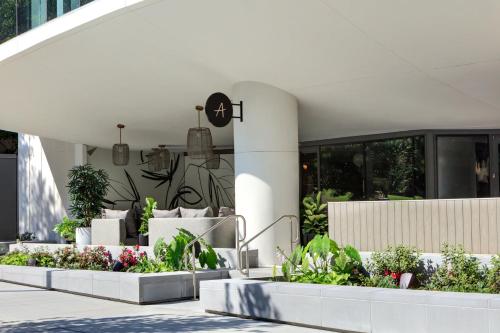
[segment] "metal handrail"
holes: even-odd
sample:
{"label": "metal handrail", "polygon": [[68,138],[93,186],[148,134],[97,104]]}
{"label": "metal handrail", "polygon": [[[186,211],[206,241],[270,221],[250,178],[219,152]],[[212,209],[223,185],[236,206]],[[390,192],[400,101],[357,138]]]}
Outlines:
{"label": "metal handrail", "polygon": [[[218,222],[210,228],[187,244],[186,248],[192,247],[192,265],[193,289],[193,298],[196,299],[196,266],[195,245],[202,237],[216,229],[220,226],[228,221],[235,221],[235,228],[236,250],[238,255],[240,248],[240,243],[244,241],[246,237],[246,219],[241,215],[231,215],[226,217],[222,220]],[[237,267],[240,272],[244,274],[242,269],[240,260],[240,256],[237,256]],[[243,235],[240,239],[239,224],[240,218],[243,223]],[[184,256],[186,267],[188,267],[188,263],[189,257],[185,251]]]}
{"label": "metal handrail", "polygon": [[[284,219],[288,218],[290,222],[291,230],[290,238],[291,252],[293,249],[293,244],[300,242],[300,223],[298,217],[295,215],[283,215],[256,234],[240,246],[238,252],[237,251],[238,257],[238,262],[241,263],[242,259],[241,257],[243,248],[246,248],[245,256],[246,260],[245,259],[246,266],[245,270],[240,270],[240,272],[248,277],[250,273],[248,253],[249,249],[249,244],[265,232]],[[296,236],[293,240],[293,222],[295,219],[296,231]]]}

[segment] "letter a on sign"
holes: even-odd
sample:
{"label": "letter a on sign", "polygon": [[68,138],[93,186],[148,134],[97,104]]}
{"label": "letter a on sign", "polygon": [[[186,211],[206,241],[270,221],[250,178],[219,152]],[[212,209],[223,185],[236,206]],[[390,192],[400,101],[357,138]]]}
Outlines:
{"label": "letter a on sign", "polygon": [[223,127],[227,125],[232,120],[233,116],[233,106],[231,100],[223,93],[218,92],[209,96],[206,103],[205,107],[205,111],[208,119],[210,123],[217,127]]}

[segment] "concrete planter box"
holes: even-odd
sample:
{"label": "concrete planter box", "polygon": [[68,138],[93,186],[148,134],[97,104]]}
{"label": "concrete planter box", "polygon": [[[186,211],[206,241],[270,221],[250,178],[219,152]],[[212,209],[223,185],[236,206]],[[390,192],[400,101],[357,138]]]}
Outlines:
{"label": "concrete planter box", "polygon": [[396,332],[457,333],[462,332],[487,333],[500,332],[500,295],[424,291],[306,284],[249,280],[220,280],[201,282],[200,297],[203,308],[208,312],[225,314],[276,321],[339,331],[360,332]]}
{"label": "concrete planter box", "polygon": [[[185,272],[147,273],[106,272],[85,270],[69,270],[54,268],[0,265],[0,280],[54,290],[64,291],[78,294],[127,302],[142,304],[162,302],[189,298],[193,296],[192,273]],[[204,270],[197,272],[197,281],[204,280],[228,278],[228,270]]]}

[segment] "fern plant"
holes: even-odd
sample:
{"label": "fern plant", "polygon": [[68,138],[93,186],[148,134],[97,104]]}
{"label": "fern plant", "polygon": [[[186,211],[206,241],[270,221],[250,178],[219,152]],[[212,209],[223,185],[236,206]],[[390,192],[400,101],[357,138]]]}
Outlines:
{"label": "fern plant", "polygon": [[317,235],[325,235],[328,231],[328,219],[326,213],[327,203],[322,203],[321,196],[321,191],[316,195],[311,195],[304,198],[302,202],[303,206],[303,230],[306,234]]}

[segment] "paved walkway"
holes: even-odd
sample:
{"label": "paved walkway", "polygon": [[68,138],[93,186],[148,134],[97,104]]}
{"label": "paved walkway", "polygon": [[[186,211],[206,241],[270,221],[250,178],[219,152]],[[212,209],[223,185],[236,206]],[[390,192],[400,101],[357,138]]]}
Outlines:
{"label": "paved walkway", "polygon": [[246,332],[263,333],[267,332],[286,333],[310,333],[322,331],[299,327],[207,314],[202,311],[199,302],[191,301],[142,306],[98,299],[0,282],[0,332],[33,333],[44,332],[67,333],[84,332],[135,332]]}

